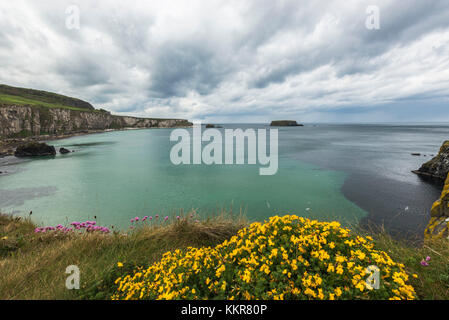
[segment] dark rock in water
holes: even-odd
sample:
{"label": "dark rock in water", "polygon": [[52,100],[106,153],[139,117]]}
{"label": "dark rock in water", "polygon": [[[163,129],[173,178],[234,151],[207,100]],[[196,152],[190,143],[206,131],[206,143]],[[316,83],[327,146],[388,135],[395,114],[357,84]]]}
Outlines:
{"label": "dark rock in water", "polygon": [[276,120],[271,122],[270,126],[303,126],[302,124],[298,124],[297,121],[291,120]]}
{"label": "dark rock in water", "polygon": [[59,153],[62,154],[66,154],[71,152],[71,151],[63,147],[62,146],[59,150]]}
{"label": "dark rock in water", "polygon": [[438,155],[422,165],[418,170],[412,171],[419,175],[436,178],[444,181],[449,173],[449,141],[445,141],[441,147]]}
{"label": "dark rock in water", "polygon": [[421,154],[419,153],[411,153],[412,156],[421,156]]}
{"label": "dark rock in water", "polygon": [[221,126],[212,124],[206,124],[206,126],[204,127],[209,128],[223,128]]}
{"label": "dark rock in water", "polygon": [[45,143],[33,142],[31,142],[20,146],[16,148],[16,150],[14,154],[16,157],[25,157],[44,156],[55,155],[56,153],[54,146],[50,146]]}

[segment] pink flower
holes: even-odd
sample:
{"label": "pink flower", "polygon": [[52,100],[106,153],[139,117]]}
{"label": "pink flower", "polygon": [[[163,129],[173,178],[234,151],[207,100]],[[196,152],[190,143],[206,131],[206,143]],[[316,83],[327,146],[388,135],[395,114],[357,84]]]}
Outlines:
{"label": "pink flower", "polygon": [[427,256],[425,260],[426,262],[427,260],[427,262],[431,260],[430,256]]}
{"label": "pink flower", "polygon": [[429,265],[424,259],[421,261],[421,265],[424,266],[429,266]]}
{"label": "pink flower", "polygon": [[175,218],[179,220],[180,218],[180,216],[178,216]]}
{"label": "pink flower", "polygon": [[167,215],[164,219],[164,221],[167,221],[169,218]]}
{"label": "pink flower", "polygon": [[159,218],[159,215],[157,214],[156,213],[155,218]]}

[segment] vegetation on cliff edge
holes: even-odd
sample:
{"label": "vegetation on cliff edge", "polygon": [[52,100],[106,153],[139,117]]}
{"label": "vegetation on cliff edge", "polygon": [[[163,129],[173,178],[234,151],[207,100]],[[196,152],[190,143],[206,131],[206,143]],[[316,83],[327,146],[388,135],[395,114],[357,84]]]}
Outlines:
{"label": "vegetation on cliff edge", "polygon": [[[244,219],[222,214],[212,218],[197,220],[198,216],[190,214],[184,217],[165,219],[156,219],[132,223],[133,227],[125,231],[107,233],[97,232],[61,232],[49,230],[49,232],[35,232],[36,227],[29,219],[0,215],[0,299],[108,299],[117,292],[116,279],[148,268],[161,260],[165,252],[189,252],[188,247],[199,248],[216,246],[235,237],[238,231],[249,224]],[[396,263],[404,265],[403,271],[408,277],[408,282],[414,289],[419,299],[449,299],[449,247],[444,239],[426,241],[422,244],[413,245],[394,240],[384,232],[373,235],[375,249],[384,251]],[[67,275],[65,271],[68,265],[78,265],[81,272],[81,290],[66,290],[65,285]],[[357,231],[353,237],[368,236]],[[283,251],[279,243],[279,255]],[[323,274],[319,277],[325,279],[327,275]]]}
{"label": "vegetation on cliff edge", "polygon": [[95,111],[94,107],[89,103],[79,99],[66,96],[50,92],[38,90],[15,87],[0,84],[0,104],[11,105],[11,104],[23,106],[25,105],[32,106],[38,106],[50,108],[60,108],[83,111]]}

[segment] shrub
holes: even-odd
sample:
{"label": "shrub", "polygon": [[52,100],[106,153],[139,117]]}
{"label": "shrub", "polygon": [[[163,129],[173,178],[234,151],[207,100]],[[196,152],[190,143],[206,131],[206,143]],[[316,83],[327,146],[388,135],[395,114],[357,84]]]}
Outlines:
{"label": "shrub", "polygon": [[[111,299],[354,299],[412,299],[416,297],[413,287],[407,284],[408,276],[404,270],[404,265],[394,262],[385,252],[376,250],[370,237],[361,237],[340,226],[339,222],[320,222],[291,215],[282,217],[276,216],[263,223],[253,223],[249,227],[240,230],[237,235],[214,247],[190,248],[165,253],[160,261],[145,269],[141,268],[132,273],[116,279],[117,290]],[[370,275],[366,268],[374,264],[379,272],[379,288],[377,289],[365,281]]]}

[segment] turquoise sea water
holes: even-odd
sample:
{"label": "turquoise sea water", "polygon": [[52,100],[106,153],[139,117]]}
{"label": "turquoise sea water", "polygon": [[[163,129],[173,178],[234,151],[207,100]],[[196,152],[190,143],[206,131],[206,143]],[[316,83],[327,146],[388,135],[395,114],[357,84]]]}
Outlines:
{"label": "turquoise sea water", "polygon": [[[441,192],[441,185],[424,180],[411,172],[437,153],[443,141],[449,139],[449,124],[307,124],[303,127],[279,128],[279,170],[275,176],[259,176],[259,165],[173,165],[169,158],[171,147],[175,144],[169,141],[170,129],[155,129],[114,132],[82,136],[49,142],[57,147],[64,146],[76,152],[48,158],[19,161],[13,157],[0,159],[0,211],[26,216],[33,210],[32,219],[41,224],[53,224],[96,218],[103,225],[127,228],[132,217],[157,214],[175,216],[181,210],[195,209],[202,215],[213,214],[224,208],[239,214],[240,208],[250,220],[262,220],[272,215],[290,213],[321,219],[335,219],[353,224],[358,223],[382,226],[401,237],[421,235],[429,219],[429,209]],[[270,128],[265,125],[227,125],[223,128]],[[418,152],[422,156],[411,156]]]}
{"label": "turquoise sea water", "polygon": [[299,137],[288,137],[302,128],[286,128],[280,130],[279,170],[275,176],[259,176],[258,165],[172,165],[169,156],[172,144],[169,140],[171,129],[155,129],[114,132],[82,136],[50,142],[57,147],[63,146],[76,152],[47,158],[28,160],[5,168],[14,173],[0,177],[0,211],[26,216],[31,210],[33,219],[40,224],[51,225],[96,218],[103,225],[127,228],[132,217],[157,214],[175,216],[181,208],[185,211],[195,209],[202,215],[212,214],[223,208],[238,213],[241,209],[250,220],[262,220],[274,214],[294,213],[299,215],[325,219],[332,218],[352,223],[368,215],[366,211],[347,199],[341,190],[348,174],[342,171],[325,169],[314,164],[295,159],[289,151],[296,149],[283,145],[283,140],[286,136],[292,144]]}

